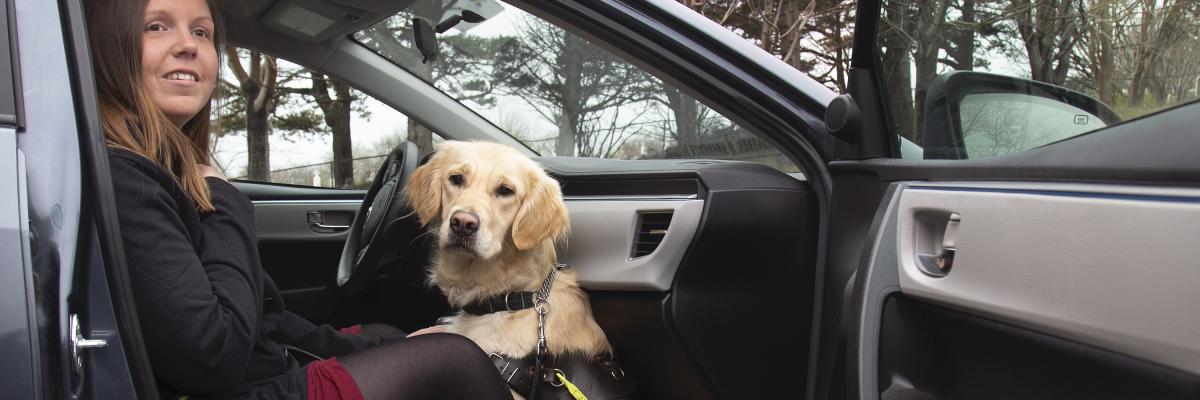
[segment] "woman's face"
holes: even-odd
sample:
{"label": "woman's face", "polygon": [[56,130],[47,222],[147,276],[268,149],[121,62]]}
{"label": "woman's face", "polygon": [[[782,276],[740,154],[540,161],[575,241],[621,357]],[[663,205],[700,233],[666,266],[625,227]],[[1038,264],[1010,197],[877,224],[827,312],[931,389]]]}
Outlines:
{"label": "woman's face", "polygon": [[218,72],[217,51],[214,44],[214,21],[205,0],[149,0],[144,14],[141,68],[142,85],[154,102],[168,118],[178,126],[182,126],[204,107],[210,100]]}

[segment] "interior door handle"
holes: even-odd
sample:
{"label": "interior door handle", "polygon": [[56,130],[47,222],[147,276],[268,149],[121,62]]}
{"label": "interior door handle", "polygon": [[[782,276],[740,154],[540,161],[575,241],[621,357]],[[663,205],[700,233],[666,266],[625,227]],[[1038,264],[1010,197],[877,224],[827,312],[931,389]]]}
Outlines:
{"label": "interior door handle", "polygon": [[961,216],[956,213],[951,213],[948,218],[945,229],[943,233],[941,247],[937,254],[922,253],[916,254],[922,270],[929,276],[939,277],[947,276],[953,266],[957,250],[956,242],[961,221]]}
{"label": "interior door handle", "polygon": [[309,211],[307,214],[308,223],[311,230],[318,233],[339,233],[347,230],[351,227],[348,223],[341,221],[351,221],[353,217],[353,213],[348,212],[330,211]]}

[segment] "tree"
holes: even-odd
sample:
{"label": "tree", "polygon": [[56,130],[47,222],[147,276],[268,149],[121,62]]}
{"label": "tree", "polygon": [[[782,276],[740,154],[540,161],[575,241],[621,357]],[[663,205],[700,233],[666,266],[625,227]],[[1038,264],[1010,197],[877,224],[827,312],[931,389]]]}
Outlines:
{"label": "tree", "polygon": [[1107,104],[1115,104],[1115,80],[1117,72],[1116,67],[1116,43],[1118,31],[1122,23],[1115,17],[1124,15],[1119,4],[1123,0],[1090,0],[1087,4],[1087,18],[1090,22],[1086,27],[1082,40],[1084,45],[1080,50],[1085,54],[1075,62],[1081,74],[1082,81],[1080,86],[1086,86],[1095,92],[1099,100]]}
{"label": "tree", "polygon": [[253,51],[247,51],[248,69],[242,66],[243,59],[239,56],[239,52],[233,45],[225,48],[227,62],[237,81],[237,85],[226,84],[226,86],[238,88],[244,115],[248,151],[247,177],[252,180],[270,181],[269,141],[270,127],[268,120],[275,111],[277,103],[277,77],[278,71],[275,57],[269,56]]}
{"label": "tree", "polygon": [[[238,95],[221,97],[219,125],[223,132],[245,130],[247,136],[248,162],[246,176],[251,180],[272,181],[269,157],[269,140],[272,136],[289,140],[300,134],[332,134],[333,150],[333,184],[337,187],[348,187],[354,185],[350,123],[353,112],[369,118],[364,96],[353,90],[345,83],[257,52],[237,49],[231,46],[226,48],[228,63],[237,83],[221,81],[222,92]],[[249,68],[242,66],[248,62]]]}
{"label": "tree", "polygon": [[346,83],[309,70],[311,87],[293,92],[312,97],[322,112],[324,123],[332,134],[333,160],[332,176],[334,187],[347,188],[355,185],[351,129],[352,112],[356,107],[360,114],[366,114],[364,102],[365,98],[352,91]]}
{"label": "tree", "polygon": [[[429,62],[423,62],[415,47],[412,26],[414,16],[448,15],[459,8],[457,2],[423,2],[406,12],[399,13],[360,32],[356,37],[363,44],[385,56],[419,78],[435,86],[458,101],[475,103],[486,106],[494,104],[495,89],[512,78],[494,67],[496,56],[512,47],[512,37],[483,38],[467,33],[447,33],[439,35],[439,55]],[[422,155],[432,152],[432,132],[418,121],[410,118],[408,125],[408,139],[417,145]]]}
{"label": "tree", "polygon": [[845,91],[848,79],[849,65],[853,34],[855,2],[843,0],[676,0],[739,34],[800,71],[838,91]]}
{"label": "tree", "polygon": [[671,112],[671,119],[674,123],[672,131],[674,139],[678,146],[685,148],[693,147],[699,144],[701,133],[701,128],[708,109],[701,106],[697,100],[664,83],[661,84],[663,96],[659,101],[665,105]]}
{"label": "tree", "polygon": [[892,104],[893,118],[900,135],[909,139],[916,143],[921,143],[920,133],[916,130],[913,95],[910,85],[912,73],[912,48],[914,40],[908,32],[912,30],[913,22],[913,11],[907,6],[893,2],[886,2],[884,7],[878,34],[882,51],[882,74],[885,80],[888,101]]}
{"label": "tree", "polygon": [[[1153,85],[1162,84],[1154,75],[1164,56],[1170,52],[1175,45],[1186,41],[1189,31],[1195,32],[1195,20],[1200,6],[1193,0],[1137,0],[1137,11],[1140,15],[1140,24],[1135,32],[1131,35],[1133,52],[1132,59],[1132,73],[1129,91],[1129,103],[1132,107],[1141,105],[1148,89]],[[1155,98],[1159,104],[1165,103],[1165,90]]]}
{"label": "tree", "polygon": [[1059,85],[1064,84],[1071,69],[1070,56],[1083,35],[1083,27],[1086,25],[1082,11],[1083,7],[1081,0],[1014,0],[1011,4],[1010,15],[1016,24],[1016,30],[1025,49],[1030,70],[1031,79],[1038,81]]}
{"label": "tree", "polygon": [[649,101],[657,87],[656,80],[637,68],[569,33],[545,21],[528,18],[509,51],[497,54],[497,75],[513,77],[503,87],[504,93],[524,99],[541,116],[555,124],[558,130],[555,146],[555,155],[608,156],[619,150],[621,144],[635,133],[636,117],[630,118],[627,113],[641,114],[650,110],[647,105],[637,105]]}

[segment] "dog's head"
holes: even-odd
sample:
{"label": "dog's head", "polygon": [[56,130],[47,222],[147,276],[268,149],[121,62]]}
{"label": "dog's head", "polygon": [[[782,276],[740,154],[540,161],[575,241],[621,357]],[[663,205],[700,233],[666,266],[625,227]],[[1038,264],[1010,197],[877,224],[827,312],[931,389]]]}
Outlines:
{"label": "dog's head", "polygon": [[558,184],[535,162],[507,146],[484,142],[448,142],[442,143],[428,162],[414,171],[407,188],[409,202],[423,225],[432,224],[430,229],[437,229],[441,251],[452,251],[485,260],[491,259],[505,250],[528,251],[544,241],[554,241],[567,232],[569,221]]}

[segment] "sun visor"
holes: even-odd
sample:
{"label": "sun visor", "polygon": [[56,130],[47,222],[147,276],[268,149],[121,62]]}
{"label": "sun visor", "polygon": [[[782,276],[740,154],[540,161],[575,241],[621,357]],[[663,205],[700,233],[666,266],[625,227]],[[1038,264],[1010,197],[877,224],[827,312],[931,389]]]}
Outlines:
{"label": "sun visor", "polygon": [[274,30],[294,38],[310,42],[320,42],[337,35],[346,35],[358,29],[361,23],[367,22],[372,12],[338,3],[318,0],[283,0],[276,3],[261,17],[264,24]]}

